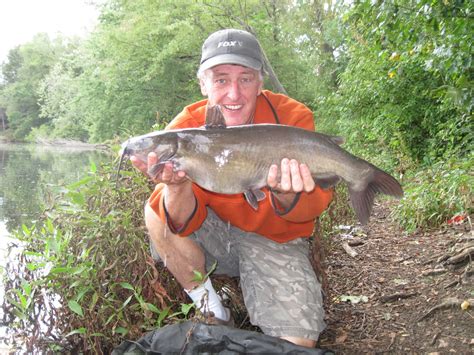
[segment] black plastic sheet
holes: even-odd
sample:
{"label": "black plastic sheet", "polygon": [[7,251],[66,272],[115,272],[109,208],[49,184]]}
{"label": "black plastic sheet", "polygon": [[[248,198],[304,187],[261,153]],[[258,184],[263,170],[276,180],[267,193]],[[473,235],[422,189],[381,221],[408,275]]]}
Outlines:
{"label": "black plastic sheet", "polygon": [[330,351],[321,349],[312,349],[295,345],[287,341],[260,333],[219,325],[210,325],[193,321],[186,321],[154,330],[146,334],[137,341],[124,341],[113,351],[111,355],[154,354],[232,354],[262,353],[281,354],[334,354]]}

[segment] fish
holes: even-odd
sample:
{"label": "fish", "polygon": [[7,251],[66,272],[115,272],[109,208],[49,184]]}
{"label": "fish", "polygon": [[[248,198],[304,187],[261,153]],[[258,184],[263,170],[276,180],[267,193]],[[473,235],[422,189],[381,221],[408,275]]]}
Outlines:
{"label": "fish", "polygon": [[267,185],[267,177],[271,164],[279,164],[283,158],[295,159],[299,162],[307,165],[316,184],[325,189],[331,188],[343,181],[347,186],[352,207],[360,223],[364,225],[368,222],[376,194],[380,193],[399,198],[403,197],[403,190],[400,184],[394,177],[367,161],[350,153],[341,147],[342,138],[296,127],[278,124],[257,124],[233,126],[227,127],[220,106],[207,107],[206,120],[204,127],[162,130],[131,138],[122,144],[120,162],[127,156],[134,156],[146,163],[149,152],[155,152],[158,158],[157,164],[148,167],[148,175],[153,177],[162,172],[165,162],[172,162],[174,171],[183,170],[189,179],[201,187],[212,192],[224,194],[243,194],[251,207],[258,211],[258,202],[265,198],[264,189]]}

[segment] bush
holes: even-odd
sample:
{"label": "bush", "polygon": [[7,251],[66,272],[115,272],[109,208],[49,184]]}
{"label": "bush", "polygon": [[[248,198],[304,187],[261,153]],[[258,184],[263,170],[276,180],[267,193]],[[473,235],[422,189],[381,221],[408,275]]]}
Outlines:
{"label": "bush", "polygon": [[[93,165],[91,173],[80,181],[67,187],[52,207],[46,211],[47,219],[30,228],[24,225],[14,236],[22,244],[16,259],[6,266],[4,276],[6,293],[3,307],[5,311],[3,322],[8,326],[11,334],[26,342],[27,352],[40,351],[52,351],[108,353],[124,338],[138,338],[145,332],[188,313],[192,306],[184,303],[185,298],[177,292],[173,295],[173,280],[165,273],[159,273],[149,255],[149,246],[143,220],[143,206],[151,191],[142,174],[134,171],[123,171],[121,179],[116,186],[114,169],[104,165],[98,172]],[[167,284],[165,292],[162,282]]]}
{"label": "bush", "polygon": [[458,214],[469,215],[473,211],[472,202],[473,199],[472,186],[474,186],[474,178],[472,175],[473,163],[472,156],[459,161],[453,159],[443,162],[439,162],[428,168],[419,171],[415,175],[405,187],[405,196],[393,210],[393,215],[401,226],[405,228],[407,232],[413,232],[418,228],[435,227],[444,223],[450,218]]}

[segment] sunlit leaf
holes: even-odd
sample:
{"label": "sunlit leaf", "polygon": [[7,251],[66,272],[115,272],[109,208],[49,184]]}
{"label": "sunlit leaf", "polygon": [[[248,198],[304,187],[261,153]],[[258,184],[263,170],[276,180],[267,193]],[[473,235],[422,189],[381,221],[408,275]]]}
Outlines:
{"label": "sunlit leaf", "polygon": [[49,274],[69,273],[72,271],[72,268],[66,267],[55,267],[50,270]]}
{"label": "sunlit leaf", "polygon": [[70,190],[74,190],[81,186],[82,186],[90,182],[90,181],[94,178],[90,176],[86,176],[80,180],[67,186],[68,189]]}
{"label": "sunlit leaf", "polygon": [[90,306],[89,305],[89,310],[91,310],[92,311],[96,305],[99,298],[99,294],[96,292],[94,292],[92,298]]}
{"label": "sunlit leaf", "polygon": [[122,282],[118,284],[123,288],[133,291],[135,291],[134,287],[130,284],[125,282]]}
{"label": "sunlit leaf", "polygon": [[159,316],[157,320],[157,326],[159,327],[163,326],[162,325],[163,320],[167,317],[171,308],[170,307],[166,307],[166,308],[162,310],[159,314]]}
{"label": "sunlit leaf", "polygon": [[22,291],[23,290],[16,289],[12,290],[15,292],[20,302],[20,304],[16,304],[23,310],[25,310],[27,305],[27,300]]}
{"label": "sunlit leaf", "polygon": [[194,276],[192,280],[193,281],[203,281],[204,279],[204,277],[202,273],[196,270],[193,270]]}
{"label": "sunlit leaf", "polygon": [[21,224],[23,225],[21,226],[23,231],[25,235],[30,235],[31,233],[30,229],[28,229],[28,228],[25,224]]}
{"label": "sunlit leaf", "polygon": [[70,300],[69,302],[68,300],[68,306],[71,310],[72,311],[82,317],[84,316],[82,308],[79,304],[79,303],[74,300]]}
{"label": "sunlit leaf", "polygon": [[31,284],[29,282],[23,281],[22,283],[22,287],[24,292],[27,297],[30,296],[32,288]]}
{"label": "sunlit leaf", "polygon": [[135,295],[131,295],[123,302],[122,307],[123,308],[125,308],[129,303],[134,296]]}
{"label": "sunlit leaf", "polygon": [[76,329],[72,331],[67,334],[66,333],[66,337],[68,337],[72,335],[79,334],[84,334],[86,333],[86,329],[85,327],[81,327],[81,328]]}
{"label": "sunlit leaf", "polygon": [[54,233],[54,227],[51,220],[49,219],[47,219],[46,222],[46,227],[49,233]]}
{"label": "sunlit leaf", "polygon": [[105,320],[104,326],[108,325],[113,319],[117,317],[117,315],[118,314],[114,313],[113,314],[112,313],[106,321]]}
{"label": "sunlit leaf", "polygon": [[119,334],[123,336],[127,334],[128,333],[128,329],[127,329],[123,327],[116,327],[118,328],[114,329],[114,333]]}
{"label": "sunlit leaf", "polygon": [[91,334],[90,335],[90,336],[99,337],[105,337],[105,334],[104,333],[96,332]]}
{"label": "sunlit leaf", "polygon": [[181,304],[181,312],[182,312],[184,316],[188,316],[187,315],[194,306],[194,303],[189,303],[191,304]]}
{"label": "sunlit leaf", "polygon": [[73,203],[79,205],[84,205],[85,203],[85,198],[83,194],[78,192],[70,191],[68,194],[68,195]]}
{"label": "sunlit leaf", "polygon": [[96,164],[92,161],[90,163],[90,170],[94,175],[97,171],[97,167]]}
{"label": "sunlit leaf", "polygon": [[160,314],[161,312],[156,306],[150,303],[146,303],[147,309],[157,314]]}

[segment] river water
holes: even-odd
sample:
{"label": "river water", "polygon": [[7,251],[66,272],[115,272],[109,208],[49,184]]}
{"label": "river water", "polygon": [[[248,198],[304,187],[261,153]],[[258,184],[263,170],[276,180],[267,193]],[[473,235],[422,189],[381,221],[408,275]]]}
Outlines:
{"label": "river water", "polygon": [[[100,151],[80,149],[76,148],[15,144],[0,143],[0,268],[4,267],[8,261],[8,246],[12,241],[12,232],[23,224],[31,226],[41,215],[45,201],[58,192],[62,187],[79,180],[89,171],[92,163],[97,164],[110,160],[110,156]],[[0,279],[0,300],[3,304],[4,289]],[[4,335],[5,329],[0,328],[0,338]],[[0,343],[0,354],[3,348]]]}

